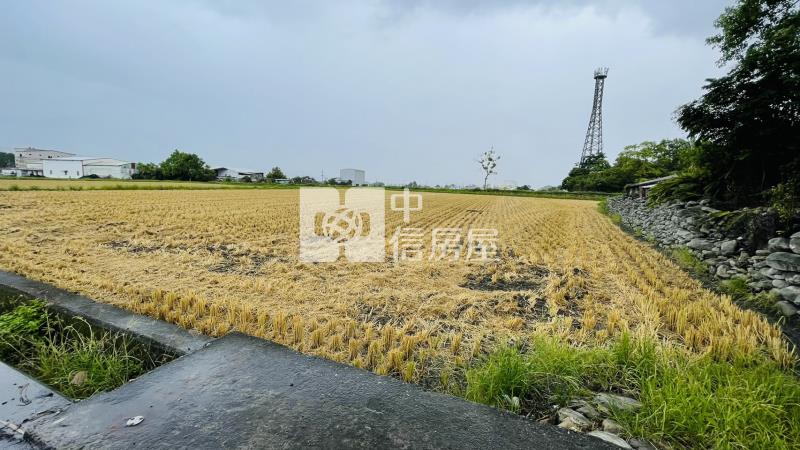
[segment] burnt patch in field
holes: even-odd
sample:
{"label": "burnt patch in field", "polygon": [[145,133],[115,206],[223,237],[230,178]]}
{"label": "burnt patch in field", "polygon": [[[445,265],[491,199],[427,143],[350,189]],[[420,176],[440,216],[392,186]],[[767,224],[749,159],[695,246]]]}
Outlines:
{"label": "burnt patch in field", "polygon": [[477,273],[467,274],[466,281],[460,286],[477,291],[526,291],[537,290],[544,284],[547,277],[550,273],[546,267],[529,264],[522,261],[503,261],[479,266]]}
{"label": "burnt patch in field", "polygon": [[516,309],[511,313],[515,316],[522,318],[527,322],[536,322],[547,321],[552,317],[549,311],[546,299],[539,297],[532,299],[532,298],[522,294],[518,294],[513,298],[516,303]]}
{"label": "burnt patch in field", "polygon": [[153,253],[163,250],[162,246],[154,245],[150,245],[150,246],[134,244],[127,240],[117,240],[113,241],[109,241],[103,245],[114,250],[126,251],[130,253],[137,254],[142,254]]}
{"label": "burnt patch in field", "polygon": [[264,265],[274,262],[285,262],[286,258],[258,253],[245,250],[239,250],[234,247],[222,244],[224,245],[208,245],[205,249],[210,253],[214,255],[220,256],[224,259],[219,263],[210,266],[208,270],[215,273],[233,273],[248,276],[257,276],[261,274],[261,270]]}

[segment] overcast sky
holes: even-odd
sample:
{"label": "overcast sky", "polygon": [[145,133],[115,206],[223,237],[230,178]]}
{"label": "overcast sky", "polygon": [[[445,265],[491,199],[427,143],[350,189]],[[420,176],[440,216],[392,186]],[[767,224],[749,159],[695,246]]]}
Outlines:
{"label": "overcast sky", "polygon": [[0,148],[32,146],[137,161],[161,161],[175,148],[200,154],[209,164],[261,169],[279,165],[288,175],[335,176],[341,167],[365,168],[368,179],[394,183],[465,184],[482,182],[476,156],[493,145],[502,157],[494,183],[510,181],[537,186],[558,184],[579,158],[591,108],[595,67],[610,66],[604,101],[604,136],[606,152],[612,159],[624,146],[642,141],[685,136],[673,121],[674,109],[698,96],[706,78],[720,75],[717,52],[703,41],[714,32],[713,21],[731,1],[699,0],[535,0],[217,1],[213,0],[31,1],[5,1],[0,21]]}

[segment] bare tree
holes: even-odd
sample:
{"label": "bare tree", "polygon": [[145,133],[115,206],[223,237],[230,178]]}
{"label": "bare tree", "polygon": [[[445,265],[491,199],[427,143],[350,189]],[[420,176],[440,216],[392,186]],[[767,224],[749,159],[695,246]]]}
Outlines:
{"label": "bare tree", "polygon": [[497,162],[501,157],[494,151],[493,145],[490,150],[483,153],[478,160],[485,174],[483,189],[486,190],[487,188],[488,177],[493,174],[497,174],[496,168]]}

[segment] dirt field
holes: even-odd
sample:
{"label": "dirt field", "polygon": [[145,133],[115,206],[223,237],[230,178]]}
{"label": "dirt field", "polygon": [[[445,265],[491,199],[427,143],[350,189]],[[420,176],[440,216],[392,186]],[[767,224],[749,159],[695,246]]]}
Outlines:
{"label": "dirt field", "polygon": [[[132,191],[0,192],[0,267],[113,304],[215,335],[235,329],[274,340],[303,351],[423,383],[442,374],[443,369],[462,364],[491,347],[538,333],[558,336],[578,345],[599,345],[625,330],[682,344],[695,353],[710,352],[723,361],[763,353],[787,365],[790,358],[779,331],[753,313],[740,310],[724,298],[703,289],[662,255],[628,236],[597,211],[596,202],[479,195],[424,194],[423,211],[412,213],[410,226],[425,228],[425,253],[429,252],[432,227],[486,228],[497,227],[501,258],[494,263],[434,261],[358,263],[301,263],[298,257],[298,190],[209,190],[205,191]],[[387,211],[387,236],[402,223],[402,213]]]}

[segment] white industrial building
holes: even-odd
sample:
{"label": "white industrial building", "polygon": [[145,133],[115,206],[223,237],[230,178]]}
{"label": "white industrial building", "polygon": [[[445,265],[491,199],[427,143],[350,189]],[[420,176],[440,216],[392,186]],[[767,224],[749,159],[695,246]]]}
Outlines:
{"label": "white industrial building", "polygon": [[92,176],[103,178],[130,179],[136,170],[135,163],[109,158],[90,157],[82,156],[69,156],[67,157],[57,157],[42,160],[42,168],[43,176],[49,178],[78,178]]}
{"label": "white industrial building", "polygon": [[15,167],[3,169],[0,174],[23,177],[34,176],[39,176],[51,178],[79,178],[89,176],[94,176],[102,178],[130,179],[136,171],[135,163],[110,158],[78,156],[72,153],[60,151],[39,149],[31,147],[14,149]]}
{"label": "white industrial building", "polygon": [[25,148],[14,148],[15,166],[13,169],[7,169],[13,171],[13,175],[24,176],[44,176],[43,169],[43,161],[55,158],[76,156],[74,154],[55,150],[47,150],[29,147]]}
{"label": "white industrial building", "polygon": [[339,181],[350,181],[353,186],[359,186],[366,185],[365,176],[365,171],[357,169],[348,168],[346,169],[341,169],[340,174]]}
{"label": "white industrial building", "polygon": [[233,179],[234,180],[241,180],[246,177],[249,177],[251,181],[260,181],[264,179],[264,172],[260,172],[252,170],[221,167],[216,167],[212,168],[216,173],[217,180]]}

